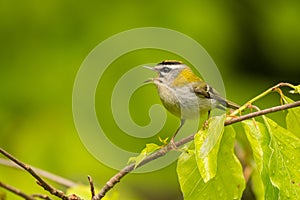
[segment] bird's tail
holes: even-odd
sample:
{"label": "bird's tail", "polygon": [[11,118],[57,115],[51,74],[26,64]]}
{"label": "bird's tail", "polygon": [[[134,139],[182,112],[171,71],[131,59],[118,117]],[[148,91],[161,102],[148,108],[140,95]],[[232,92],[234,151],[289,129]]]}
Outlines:
{"label": "bird's tail", "polygon": [[236,109],[238,109],[240,106],[239,105],[231,101],[225,100],[225,105],[223,105],[229,108]]}
{"label": "bird's tail", "polygon": [[238,109],[240,106],[237,104],[233,102],[223,98],[224,97],[221,97],[218,95],[214,97],[216,98],[216,99],[222,106],[233,109]]}

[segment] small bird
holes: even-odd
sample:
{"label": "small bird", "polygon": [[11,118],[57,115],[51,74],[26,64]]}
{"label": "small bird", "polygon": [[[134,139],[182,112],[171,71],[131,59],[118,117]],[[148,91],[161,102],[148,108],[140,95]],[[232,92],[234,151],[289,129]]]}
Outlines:
{"label": "small bird", "polygon": [[166,60],[159,63],[154,67],[143,66],[158,73],[158,77],[149,79],[144,82],[152,82],[156,85],[158,92],[160,98],[165,108],[174,115],[181,119],[180,125],[171,139],[171,144],[175,145],[174,140],[175,137],[187,119],[193,119],[198,118],[203,115],[207,113],[209,118],[211,109],[216,108],[225,109],[225,107],[236,109],[240,107],[238,105],[225,99],[218,94],[218,92],[193,73],[191,69],[180,61],[172,60]]}

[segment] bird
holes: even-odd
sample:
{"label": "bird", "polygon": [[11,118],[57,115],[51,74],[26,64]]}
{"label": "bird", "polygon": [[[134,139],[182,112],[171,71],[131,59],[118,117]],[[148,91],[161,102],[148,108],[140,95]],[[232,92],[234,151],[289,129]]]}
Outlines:
{"label": "bird", "polygon": [[180,124],[170,140],[171,145],[175,146],[174,139],[181,128],[188,119],[194,119],[207,114],[209,119],[211,110],[215,108],[223,109],[227,108],[238,109],[239,105],[220,96],[218,92],[194,73],[191,68],[184,64],[183,62],[175,60],[164,60],[153,67],[143,66],[158,73],[158,77],[148,79],[144,82],[152,82],[156,86],[161,102],[168,111],[180,119]]}

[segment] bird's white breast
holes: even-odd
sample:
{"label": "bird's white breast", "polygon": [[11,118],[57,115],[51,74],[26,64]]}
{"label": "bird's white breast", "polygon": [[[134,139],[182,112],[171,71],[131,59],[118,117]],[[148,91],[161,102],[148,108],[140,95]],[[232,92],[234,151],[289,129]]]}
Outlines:
{"label": "bird's white breast", "polygon": [[157,84],[159,95],[165,107],[173,114],[181,118],[182,119],[188,119],[199,118],[200,116],[201,115],[206,113],[210,110],[216,106],[216,100],[207,98],[200,97],[195,94],[192,87],[189,85],[184,86],[180,87],[170,87],[165,85]]}

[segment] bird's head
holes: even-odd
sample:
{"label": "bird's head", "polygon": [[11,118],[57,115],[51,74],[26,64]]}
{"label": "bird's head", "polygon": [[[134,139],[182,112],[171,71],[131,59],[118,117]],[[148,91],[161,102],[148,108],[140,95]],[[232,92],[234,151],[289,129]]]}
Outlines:
{"label": "bird's head", "polygon": [[150,80],[154,82],[155,83],[160,83],[174,86],[178,86],[190,83],[191,82],[196,82],[200,80],[200,78],[195,75],[190,68],[181,62],[180,61],[172,60],[166,60],[159,63],[154,67],[152,67],[144,66],[147,68],[155,71],[158,73],[158,77]]}

